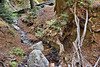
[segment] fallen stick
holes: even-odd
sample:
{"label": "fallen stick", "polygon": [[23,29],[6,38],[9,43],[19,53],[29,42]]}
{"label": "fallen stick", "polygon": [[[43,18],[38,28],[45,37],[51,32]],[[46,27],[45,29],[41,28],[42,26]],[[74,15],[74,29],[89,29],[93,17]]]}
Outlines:
{"label": "fallen stick", "polygon": [[7,67],[6,66],[1,60],[0,63],[1,63],[3,67]]}
{"label": "fallen stick", "polygon": [[88,20],[88,10],[86,10],[86,20],[84,28],[84,30],[83,34],[81,38],[81,43],[80,48],[83,44],[83,42],[86,32]]}
{"label": "fallen stick", "polygon": [[[88,10],[86,10],[86,19],[84,27],[84,30],[82,36],[80,34],[80,28],[79,19],[76,14],[76,8],[75,6],[74,11],[71,9],[70,8],[71,11],[74,15],[77,28],[77,37],[75,41],[74,40],[73,45],[75,49],[74,53],[75,52],[77,56],[77,59],[73,59],[72,62],[72,67],[76,66],[77,61],[79,64],[78,65],[79,67],[83,66],[84,67],[84,61],[82,60],[84,60],[82,55],[81,46],[82,48],[84,38],[86,34],[87,25],[88,21]],[[80,39],[80,37],[81,37],[81,38]],[[73,63],[73,61],[74,61],[74,62]]]}
{"label": "fallen stick", "polygon": [[100,59],[100,56],[94,66],[95,67],[97,66]]}

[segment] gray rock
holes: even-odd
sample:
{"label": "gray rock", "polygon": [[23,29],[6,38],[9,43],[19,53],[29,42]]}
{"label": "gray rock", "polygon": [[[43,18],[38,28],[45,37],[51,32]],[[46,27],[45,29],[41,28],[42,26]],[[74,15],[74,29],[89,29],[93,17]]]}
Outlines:
{"label": "gray rock", "polygon": [[32,45],[29,49],[34,49],[43,51],[44,49],[42,42],[43,41],[41,41],[37,43]]}
{"label": "gray rock", "polygon": [[49,62],[46,58],[42,53],[40,50],[34,50],[29,54],[29,58],[28,63],[29,67],[49,67]]}

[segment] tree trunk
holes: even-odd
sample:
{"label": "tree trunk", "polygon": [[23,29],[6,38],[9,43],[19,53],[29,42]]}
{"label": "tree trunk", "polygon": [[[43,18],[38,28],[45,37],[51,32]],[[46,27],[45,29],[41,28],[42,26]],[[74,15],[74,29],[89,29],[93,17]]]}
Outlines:
{"label": "tree trunk", "polygon": [[60,15],[66,7],[67,6],[65,0],[56,0],[56,4],[55,8],[57,16],[58,15]]}
{"label": "tree trunk", "polygon": [[31,9],[35,8],[34,7],[34,1],[32,0],[30,0]]}
{"label": "tree trunk", "polygon": [[4,0],[0,0],[0,3],[4,3]]}

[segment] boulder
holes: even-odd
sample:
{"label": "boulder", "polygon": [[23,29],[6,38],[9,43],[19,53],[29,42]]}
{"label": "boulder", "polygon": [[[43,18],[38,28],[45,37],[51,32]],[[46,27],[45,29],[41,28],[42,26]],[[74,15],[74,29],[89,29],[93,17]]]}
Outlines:
{"label": "boulder", "polygon": [[29,58],[28,63],[29,67],[49,67],[49,62],[46,58],[42,53],[40,50],[34,50],[29,54]]}
{"label": "boulder", "polygon": [[42,42],[43,41],[41,41],[37,43],[32,45],[29,49],[34,49],[43,51],[44,49]]}

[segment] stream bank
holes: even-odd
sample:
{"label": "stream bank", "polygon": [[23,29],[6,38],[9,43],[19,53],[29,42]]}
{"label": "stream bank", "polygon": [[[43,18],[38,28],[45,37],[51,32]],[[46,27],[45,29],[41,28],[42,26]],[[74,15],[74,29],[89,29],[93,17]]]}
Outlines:
{"label": "stream bank", "polygon": [[23,62],[23,59],[20,55],[18,56],[10,52],[13,52],[14,47],[16,50],[17,48],[24,51],[25,52],[24,55],[28,55],[29,49],[28,51],[28,47],[31,47],[28,45],[26,45],[22,43],[21,42],[20,34],[18,34],[19,32],[14,29],[14,28],[10,26],[1,18],[0,19],[0,67],[4,67],[1,65],[3,64],[7,67],[11,67],[9,66],[10,62],[16,61],[14,62],[19,62],[19,63]]}
{"label": "stream bank", "polygon": [[[2,63],[7,64],[9,67],[9,62],[14,61],[18,62],[18,60],[21,61],[21,62],[19,62],[19,66],[21,66],[22,64],[22,66],[27,65],[27,60],[29,59],[25,59],[23,62],[23,59],[20,57],[19,59],[19,56],[14,55],[14,58],[10,57],[7,57],[9,56],[9,52],[14,48],[12,47],[21,47],[25,52],[25,56],[27,56],[28,58],[29,54],[33,51],[33,49],[29,50],[28,47],[30,47],[35,43],[39,42],[40,40],[44,40],[42,39],[44,38],[40,39],[37,37],[36,37],[34,33],[35,31],[33,30],[35,26],[34,24],[30,26],[27,26],[27,23],[22,22],[22,20],[23,16],[17,20],[13,21],[19,23],[15,23],[12,25],[16,28],[12,30],[16,32],[14,33],[18,33],[17,35],[13,35],[13,34],[10,29],[9,31],[10,26],[1,25],[0,23],[0,49],[1,47],[0,52],[1,50],[0,55],[1,55],[0,57],[0,61],[2,61]],[[82,48],[82,53],[85,59],[86,59],[86,63],[90,63],[93,67],[95,63],[100,55],[100,26],[99,22],[100,11],[94,11],[89,17],[89,21],[88,28],[84,42],[84,44]],[[69,22],[66,27],[64,31],[65,31],[65,35],[63,41],[62,39],[62,44],[63,44],[65,49],[65,53],[64,58],[63,58],[65,67],[67,67],[67,64],[71,64],[73,52],[72,43],[76,37],[76,29],[74,21],[72,21],[73,20],[75,19],[73,19],[70,21],[69,19]],[[44,51],[42,51],[42,52],[46,57],[48,60],[51,66],[52,65],[59,66],[61,62],[59,60],[59,55],[58,57],[59,49],[53,47],[56,45],[51,46],[51,43],[46,43],[46,42],[44,43],[43,41]],[[38,24],[41,24],[41,20],[42,22],[42,26],[44,22],[45,24],[45,21],[48,21],[54,18],[55,12],[53,11],[54,9],[54,7],[49,7],[51,8],[47,7],[49,8],[44,8],[44,9],[41,16],[37,17],[39,18],[35,20]],[[81,33],[83,30],[84,20],[80,19],[82,20],[81,23],[82,24],[81,27]],[[100,66],[100,64],[99,62],[98,67]],[[21,58],[22,60],[19,60]],[[94,13],[97,12],[96,14]],[[96,21],[97,19],[98,21]],[[21,42],[22,40],[22,44]],[[81,14],[81,11],[80,12]],[[19,31],[16,31],[17,30]],[[9,59],[10,58],[10,61]],[[21,63],[21,65],[20,64]]]}
{"label": "stream bank", "polygon": [[[100,37],[99,33],[100,35],[99,29],[100,29],[99,25],[100,26],[99,22],[100,10],[98,9],[96,10],[95,8],[94,12],[89,11],[89,19],[87,31],[84,42],[84,44],[82,48],[82,53],[87,62],[89,62],[93,67],[95,63],[100,55]],[[72,42],[75,40],[76,36],[76,27],[74,21],[73,15],[72,15],[70,11],[69,13],[71,17],[69,19],[67,26],[64,27],[66,27],[64,31],[65,31],[65,36],[63,36],[64,38],[62,42],[63,46],[64,44],[65,52],[64,59],[63,59],[64,61],[67,56],[67,59],[65,63],[64,64],[68,63],[70,64],[72,59],[72,55],[73,51],[71,50],[73,50],[72,46]],[[38,24],[42,24],[40,26],[40,28],[43,23],[45,24],[45,22],[50,20],[54,18],[55,14],[54,10],[53,12],[54,7],[49,7],[51,8],[44,8],[41,16],[39,16],[36,20],[35,18],[35,22]],[[32,36],[36,35],[34,33],[35,24],[34,24],[31,26],[27,26],[27,23],[21,22],[20,21],[19,25],[22,29],[23,27],[23,30],[30,34],[32,34]],[[84,19],[80,18],[82,20],[80,25],[81,27],[81,32],[83,31],[84,21]],[[53,56],[53,54],[50,55],[49,53],[48,55],[44,54],[44,55],[50,58],[50,57],[54,57],[56,58],[55,56],[59,54],[58,53],[59,51],[56,52],[57,54]],[[47,59],[52,63],[55,63],[55,60],[58,64],[59,66],[59,59],[57,60],[54,59],[54,61],[52,60]],[[95,21],[96,18],[98,21]],[[53,50],[57,49],[59,48],[56,48]],[[81,13],[80,9],[79,12]],[[40,39],[43,40],[43,39],[44,38]],[[45,53],[46,53],[47,52],[42,52]],[[21,20],[23,17],[22,15],[22,17]],[[100,62],[99,64],[98,67],[100,64]],[[85,15],[84,13],[83,15]],[[80,16],[79,14],[78,16]],[[38,38],[37,36],[36,38]],[[45,40],[47,40],[46,38]],[[60,57],[56,57],[58,58]]]}

